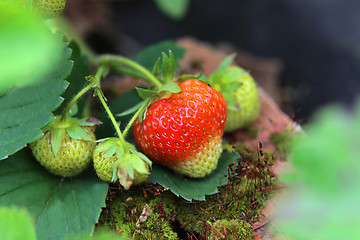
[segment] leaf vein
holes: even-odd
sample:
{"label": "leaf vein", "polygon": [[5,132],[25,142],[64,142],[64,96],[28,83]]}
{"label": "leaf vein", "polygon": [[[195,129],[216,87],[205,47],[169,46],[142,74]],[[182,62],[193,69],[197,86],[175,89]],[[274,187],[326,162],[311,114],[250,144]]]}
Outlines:
{"label": "leaf vein", "polygon": [[12,192],[16,191],[25,187],[34,183],[40,182],[44,182],[49,180],[45,179],[41,181],[36,180],[28,182],[24,184],[23,184],[11,189],[8,191],[0,194],[0,197],[2,197]]}
{"label": "leaf vein", "polygon": [[[81,216],[80,208],[79,207],[76,196],[72,183],[71,186],[72,193],[76,207],[76,208],[78,211],[79,216]],[[81,230],[82,228],[82,223],[81,218],[79,222],[80,228]]]}
{"label": "leaf vein", "polygon": [[[60,180],[58,185],[53,191],[46,202],[45,203],[44,207],[42,209],[39,213],[39,216],[35,219],[37,219],[36,222],[37,224],[37,220],[38,221],[40,217],[43,213],[47,207],[50,201],[51,201],[55,194],[61,186],[62,184],[62,180]],[[46,215],[46,212],[45,213]]]}
{"label": "leaf vein", "polygon": [[65,206],[64,200],[59,201],[61,202],[63,210],[65,223],[65,227],[67,235],[67,238],[69,238],[69,226],[68,222],[67,217]]}

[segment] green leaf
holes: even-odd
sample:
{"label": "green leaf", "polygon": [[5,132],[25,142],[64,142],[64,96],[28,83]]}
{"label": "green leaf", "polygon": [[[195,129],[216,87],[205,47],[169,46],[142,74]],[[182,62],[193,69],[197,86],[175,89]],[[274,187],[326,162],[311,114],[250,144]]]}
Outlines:
{"label": "green leaf", "polygon": [[91,172],[86,172],[79,177],[62,179],[49,173],[37,163],[29,151],[21,151],[16,154],[3,161],[0,162],[0,206],[16,206],[27,209],[33,217],[36,228],[38,240],[64,239],[82,233],[88,236],[92,235],[96,223],[101,212],[101,208],[105,206],[105,198],[107,194],[108,185],[102,182]]}
{"label": "green leaf", "polygon": [[135,88],[140,98],[145,99],[143,100],[150,98],[152,98],[157,92],[155,90],[140,88],[135,87],[137,88]]}
{"label": "green leaf", "polygon": [[124,235],[110,231],[109,232],[104,230],[105,229],[97,229],[93,236],[90,237],[85,234],[81,234],[80,236],[72,237],[71,236],[70,240],[129,240],[129,238],[124,236]]}
{"label": "green leaf", "polygon": [[181,20],[186,15],[189,5],[189,1],[191,0],[170,0],[172,1],[166,0],[156,0],[155,2],[159,9],[160,10],[167,16],[173,19],[174,20]]}
{"label": "green leaf", "polygon": [[185,54],[185,49],[176,44],[174,41],[164,41],[148,47],[143,50],[135,56],[134,60],[138,63],[146,68],[151,72],[154,68],[154,63],[162,56],[161,52],[168,52],[170,49],[178,61],[179,60],[183,58]]}
{"label": "green leaf", "polygon": [[219,160],[218,167],[209,175],[203,178],[198,179],[182,176],[177,175],[171,170],[162,166],[154,164],[150,175],[146,182],[152,182],[157,183],[166,188],[170,189],[174,194],[183,198],[189,201],[194,200],[205,200],[205,195],[211,195],[217,193],[219,187],[225,185],[228,181],[227,177],[223,176],[228,173],[226,168],[232,163],[238,159],[236,155],[230,152],[223,152]]}
{"label": "green leaf", "polygon": [[137,154],[139,157],[140,158],[149,165],[151,166],[152,165],[152,161],[145,155],[141,152],[137,151],[138,150],[132,151],[130,149],[131,152]]}
{"label": "green leaf", "polygon": [[[346,239],[360,239],[360,229],[356,226],[360,226],[358,203],[360,199],[360,189],[358,185],[360,177],[360,166],[359,162],[360,150],[360,139],[359,116],[349,114],[348,108],[333,105],[322,109],[315,114],[306,129],[306,135],[295,138],[291,153],[292,176],[285,175],[287,182],[287,193],[277,200],[276,217],[276,228],[292,239],[325,239],[329,240]],[[358,112],[360,108],[354,110]]]}
{"label": "green leaf", "polygon": [[227,105],[227,109],[232,111],[236,111],[239,110],[239,106],[236,106],[237,102],[235,97],[234,95],[230,93],[225,91],[225,92],[222,93],[222,94],[226,101]]}
{"label": "green leaf", "polygon": [[137,111],[142,105],[145,101],[143,101],[139,103],[127,110],[121,113],[115,115],[120,117],[122,116],[125,116],[133,113]]}
{"label": "green leaf", "polygon": [[133,169],[140,173],[145,174],[149,173],[146,162],[141,159],[139,155],[133,153],[131,161],[131,166],[132,164]]}
{"label": "green leaf", "polygon": [[206,82],[212,84],[217,81],[217,78],[221,78],[222,75],[224,75],[226,70],[231,64],[236,55],[235,53],[232,54],[227,56],[220,64],[216,71],[212,73],[209,77]]}
{"label": "green leaf", "polygon": [[208,83],[209,82],[207,77],[204,75],[202,75],[198,78],[201,80],[206,83]]}
{"label": "green leaf", "polygon": [[116,150],[116,156],[119,160],[122,156],[123,158],[124,152],[124,151],[123,147],[118,147]]}
{"label": "green leaf", "polygon": [[77,125],[73,126],[69,128],[66,128],[66,131],[69,136],[74,139],[81,140],[93,141],[86,132],[85,129]]}
{"label": "green leaf", "polygon": [[161,58],[159,57],[155,63],[153,69],[152,73],[153,73],[154,76],[158,76],[160,73],[160,62]]}
{"label": "green leaf", "polygon": [[177,83],[173,82],[174,81],[170,81],[166,83],[158,90],[159,93],[163,91],[171,92],[173,93],[177,93],[181,92],[181,90]]}
{"label": "green leaf", "polygon": [[62,46],[61,36],[54,34],[47,28],[43,19],[39,16],[31,12],[20,4],[15,4],[14,2],[0,0],[0,54],[1,52],[0,67],[1,78],[0,85],[0,96],[14,88],[29,86],[46,80],[45,76],[51,68],[56,67],[57,61],[61,58]]}
{"label": "green leaf", "polygon": [[177,78],[179,82],[180,80],[180,82],[190,79],[199,79],[205,82],[206,82],[206,78],[202,76],[204,75],[203,74],[202,72],[197,75],[190,75],[186,74],[182,75]]}
{"label": "green leaf", "polygon": [[166,82],[167,78],[167,74],[168,64],[169,58],[163,51],[162,53],[162,64],[161,66],[162,76],[165,81],[163,82]]}
{"label": "green leaf", "polygon": [[177,66],[177,62],[175,57],[171,50],[169,50],[169,56],[167,56],[163,51],[162,54],[162,65],[161,67],[163,80],[165,83],[169,81],[173,80],[174,74]]}
{"label": "green leaf", "polygon": [[54,156],[56,157],[62,145],[63,140],[66,133],[65,129],[61,128],[55,128],[50,130],[51,138],[51,145]]}
{"label": "green leaf", "polygon": [[131,155],[128,159],[124,164],[124,168],[127,173],[128,173],[130,178],[133,179],[134,179],[134,168],[133,166],[134,158],[138,158],[137,157],[136,155]]}
{"label": "green leaf", "polygon": [[77,119],[76,123],[80,126],[93,126],[101,124],[101,122],[95,118],[91,117],[87,118]]}
{"label": "green leaf", "polygon": [[15,207],[0,207],[0,235],[2,240],[18,240],[16,239],[36,240],[36,234],[34,225],[31,217],[28,212],[24,209],[19,208]]}
{"label": "green leaf", "polygon": [[105,155],[105,159],[106,159],[114,155],[118,148],[123,148],[117,145],[118,144],[113,144],[113,146],[112,144],[106,152]]}
{"label": "green leaf", "polygon": [[235,53],[234,53],[230,55],[225,58],[221,63],[216,71],[217,74],[224,74],[227,68],[230,66],[234,59],[236,55]]}
{"label": "green leaf", "polygon": [[72,63],[69,59],[71,51],[64,43],[63,48],[63,54],[61,59],[57,63],[55,67],[40,80],[41,84],[29,86],[21,88],[16,88],[3,95],[0,99],[0,159],[3,159],[23,148],[26,144],[31,142],[40,137],[43,133],[40,129],[46,125],[54,119],[52,112],[60,105],[63,99],[60,96],[69,84],[64,79],[70,72],[72,67]]}

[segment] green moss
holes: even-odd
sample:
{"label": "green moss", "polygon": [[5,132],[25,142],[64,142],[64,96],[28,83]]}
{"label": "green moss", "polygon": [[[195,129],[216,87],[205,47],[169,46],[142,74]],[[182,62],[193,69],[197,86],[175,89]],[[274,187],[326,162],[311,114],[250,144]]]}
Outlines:
{"label": "green moss", "polygon": [[[175,209],[173,197],[171,193],[165,193],[157,197],[151,196],[145,197],[143,192],[140,188],[134,189],[136,190],[119,192],[110,200],[105,212],[100,216],[99,224],[104,226],[109,229],[114,229],[118,232],[132,237],[130,239],[178,239],[177,234],[172,229],[171,223],[172,223],[174,219]],[[146,204],[152,209],[152,214],[147,217],[146,221],[139,226],[135,226]]]}
{"label": "green moss", "polygon": [[[241,159],[229,169],[229,184],[220,188],[218,193],[207,197],[205,201],[201,201],[189,202],[177,197],[168,191],[144,196],[144,192],[148,188],[147,184],[131,189],[131,191],[122,191],[118,190],[109,200],[106,210],[101,214],[99,225],[126,235],[131,239],[179,239],[177,234],[174,230],[174,223],[180,223],[180,231],[184,230],[195,234],[200,237],[209,237],[212,232],[225,228],[228,239],[253,239],[254,237],[250,223],[259,220],[260,212],[271,195],[273,191],[272,190],[276,183],[270,172],[270,168],[275,159],[274,154],[267,152],[263,152],[259,146],[259,150],[254,150],[243,145],[233,147],[241,154]],[[137,227],[136,223],[144,209],[145,203],[152,209],[152,213],[143,224]]]}
{"label": "green moss", "polygon": [[288,157],[288,155],[294,142],[299,135],[301,133],[292,133],[289,131],[285,131],[287,132],[279,133],[275,133],[271,135],[270,139],[271,143],[273,143],[279,151],[281,155],[280,154],[281,159],[286,160]]}
{"label": "green moss", "polygon": [[235,240],[244,239],[242,240],[250,239],[254,239],[255,236],[251,225],[245,221],[241,221],[233,219],[231,220],[218,220],[213,223],[210,228],[209,239],[215,239],[215,235],[219,239],[224,238],[230,240]]}
{"label": "green moss", "polygon": [[[274,155],[271,153],[256,151],[250,149],[243,145],[236,148],[242,154],[242,159],[238,164],[233,166],[229,184],[220,188],[218,194],[207,196],[206,201],[198,201],[191,203],[177,200],[177,218],[183,227],[189,231],[194,231],[201,234],[207,231],[206,222],[214,223],[220,220],[229,220],[236,219],[240,225],[247,225],[247,223],[259,220],[260,212],[263,207],[272,194],[272,189],[276,183],[272,177],[269,168],[275,159]],[[253,239],[250,235],[248,239]]]}
{"label": "green moss", "polygon": [[265,204],[270,194],[258,191],[254,186],[250,186],[251,183],[245,181],[241,181],[243,182],[230,185],[220,188],[219,192],[215,195],[207,196],[206,201],[189,203],[184,201],[178,201],[177,206],[177,211],[178,213],[176,218],[187,231],[194,231],[200,234],[205,231],[204,222],[208,221],[213,222],[222,219],[228,220],[232,219],[236,219],[243,224],[246,222],[253,222],[258,220],[259,218],[260,211]]}
{"label": "green moss", "polygon": [[89,234],[83,234],[73,237],[69,238],[72,240],[128,240],[128,238],[119,234],[118,234],[111,232],[106,231],[103,229],[97,229],[93,236],[90,237]]}

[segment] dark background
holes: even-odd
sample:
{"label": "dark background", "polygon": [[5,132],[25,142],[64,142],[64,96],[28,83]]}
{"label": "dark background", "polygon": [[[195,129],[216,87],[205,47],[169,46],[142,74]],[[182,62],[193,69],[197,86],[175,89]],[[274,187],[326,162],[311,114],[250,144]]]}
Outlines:
{"label": "dark background", "polygon": [[160,12],[153,1],[147,0],[124,1],[111,2],[111,21],[115,22],[117,28],[123,35],[132,40],[123,51],[130,51],[135,45],[144,46],[166,39],[173,39],[185,36],[192,36],[200,40],[212,43],[228,42],[257,56],[280,58],[285,65],[280,80],[280,87],[286,87],[290,89],[290,100],[294,110],[295,119],[307,120],[320,107],[330,103],[339,102],[347,106],[351,106],[359,93],[360,87],[360,1],[354,0],[211,0],[192,0],[190,6],[184,19],[177,21],[172,20]]}

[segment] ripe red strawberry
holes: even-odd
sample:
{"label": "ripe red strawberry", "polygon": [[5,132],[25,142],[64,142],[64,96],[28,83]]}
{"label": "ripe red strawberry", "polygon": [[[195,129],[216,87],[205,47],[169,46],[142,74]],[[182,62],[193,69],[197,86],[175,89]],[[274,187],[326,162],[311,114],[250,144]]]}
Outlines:
{"label": "ripe red strawberry", "polygon": [[203,177],[210,173],[217,167],[217,163],[222,151],[222,140],[227,114],[226,101],[220,93],[209,85],[197,79],[189,79],[179,84],[181,91],[180,93],[173,93],[170,97],[157,100],[148,107],[142,123],[139,118],[135,121],[133,130],[135,139],[141,150],[145,154],[152,160],[173,169],[177,172],[191,177],[198,178]]}

